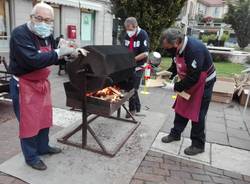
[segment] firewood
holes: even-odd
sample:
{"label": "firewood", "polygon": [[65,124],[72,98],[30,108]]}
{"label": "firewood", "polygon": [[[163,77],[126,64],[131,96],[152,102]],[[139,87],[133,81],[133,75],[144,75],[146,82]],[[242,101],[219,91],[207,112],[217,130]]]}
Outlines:
{"label": "firewood", "polygon": [[113,87],[109,87],[114,93],[121,97],[125,97],[124,96],[121,92],[114,88]]}

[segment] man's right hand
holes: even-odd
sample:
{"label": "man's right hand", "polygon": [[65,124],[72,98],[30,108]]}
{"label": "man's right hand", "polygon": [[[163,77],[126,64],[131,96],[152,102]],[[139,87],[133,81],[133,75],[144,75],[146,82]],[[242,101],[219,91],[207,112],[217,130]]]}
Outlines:
{"label": "man's right hand", "polygon": [[75,49],[71,47],[65,45],[61,46],[59,49],[58,48],[56,52],[57,52],[59,58],[62,58],[64,56],[70,55],[75,52]]}

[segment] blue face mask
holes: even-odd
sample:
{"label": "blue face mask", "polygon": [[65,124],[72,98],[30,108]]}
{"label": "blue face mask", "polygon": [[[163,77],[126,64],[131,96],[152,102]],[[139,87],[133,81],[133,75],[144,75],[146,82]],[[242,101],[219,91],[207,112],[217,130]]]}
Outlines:
{"label": "blue face mask", "polygon": [[52,25],[47,24],[43,22],[41,23],[34,23],[33,30],[34,28],[35,33],[43,38],[47,37],[51,35],[53,31],[53,29]]}

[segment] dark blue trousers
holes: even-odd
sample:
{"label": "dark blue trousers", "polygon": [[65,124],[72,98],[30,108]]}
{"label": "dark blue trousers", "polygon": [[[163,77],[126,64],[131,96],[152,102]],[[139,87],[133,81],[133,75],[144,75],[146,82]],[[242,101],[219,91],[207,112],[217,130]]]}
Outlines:
{"label": "dark blue trousers", "polygon": [[143,77],[143,70],[140,70],[135,72],[133,78],[131,79],[133,84],[133,88],[135,89],[135,93],[134,94],[129,100],[129,110],[132,111],[140,112],[141,108],[141,105],[138,93],[138,90],[140,86],[142,75]]}
{"label": "dark blue trousers", "polygon": [[[204,93],[202,100],[200,112],[199,117],[199,122],[192,122],[191,134],[190,137],[192,141],[192,145],[196,147],[201,148],[203,149],[205,145],[205,120],[206,116],[209,106],[212,96],[213,87],[216,80],[217,79],[214,79],[206,83]],[[175,116],[174,122],[174,126],[171,130],[170,135],[175,136],[173,137],[179,138],[184,130],[189,120],[189,119],[186,118],[176,113]]]}
{"label": "dark blue trousers", "polygon": [[[42,155],[47,153],[49,148],[49,144],[48,146],[49,140],[49,128],[46,128],[39,131],[38,135],[28,138],[20,138],[20,142],[22,151],[25,158],[26,163],[31,164],[33,164],[39,161],[40,160],[39,155]],[[10,92],[13,104],[15,114],[18,120],[19,122],[20,120],[19,101],[19,90],[18,81],[16,81],[13,77],[10,81]]]}

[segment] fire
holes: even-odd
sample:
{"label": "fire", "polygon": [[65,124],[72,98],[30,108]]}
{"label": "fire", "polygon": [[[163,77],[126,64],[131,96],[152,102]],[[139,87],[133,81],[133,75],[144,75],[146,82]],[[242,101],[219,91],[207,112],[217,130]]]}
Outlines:
{"label": "fire", "polygon": [[103,89],[96,92],[91,93],[87,93],[86,96],[101,98],[103,100],[107,100],[111,102],[111,103],[118,102],[123,96],[123,95],[120,91],[119,87],[115,86],[113,87],[108,87]]}

